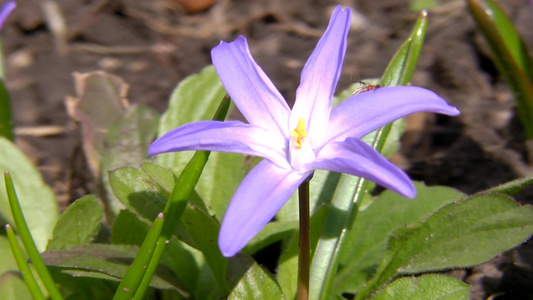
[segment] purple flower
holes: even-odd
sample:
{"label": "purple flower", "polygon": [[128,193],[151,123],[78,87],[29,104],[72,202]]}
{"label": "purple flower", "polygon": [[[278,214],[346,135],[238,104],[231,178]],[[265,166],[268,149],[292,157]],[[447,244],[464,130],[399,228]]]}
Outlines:
{"label": "purple flower", "polygon": [[246,176],[234,195],[221,226],[218,243],[221,251],[227,257],[234,255],[272,219],[301,183],[309,177],[315,169],[322,169],[365,177],[404,196],[412,198],[415,194],[414,186],[408,176],[364,142],[360,138],[386,124],[412,113],[423,111],[428,111],[457,116],[460,112],[431,91],[416,87],[386,87],[354,95],[331,110],[332,99],[340,74],[345,53],[351,14],[350,9],[342,10],[340,6],[335,9],[328,27],[302,71],[301,82],[296,94],[296,100],[292,110],[270,80],[252,58],[245,38],[241,35],[232,43],[222,42],[212,50],[212,61],[224,87],[248,122],[232,121],[202,121],[184,125],[169,132],[154,142],[149,149],[150,155],[167,152],[189,150],[204,150],[242,153],[266,158],[261,162]]}
{"label": "purple flower", "polygon": [[8,17],[13,11],[16,7],[16,2],[14,1],[9,1],[5,3],[4,3],[0,9],[0,28],[1,30],[5,22]]}

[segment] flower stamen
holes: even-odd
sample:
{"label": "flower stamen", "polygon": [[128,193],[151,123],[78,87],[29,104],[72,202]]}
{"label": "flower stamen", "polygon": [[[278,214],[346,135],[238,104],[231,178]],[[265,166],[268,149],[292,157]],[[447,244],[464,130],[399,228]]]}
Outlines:
{"label": "flower stamen", "polygon": [[305,120],[301,117],[298,121],[297,127],[293,130],[290,132],[294,139],[294,145],[297,149],[301,149],[303,140],[305,138],[309,135],[307,133],[305,130]]}

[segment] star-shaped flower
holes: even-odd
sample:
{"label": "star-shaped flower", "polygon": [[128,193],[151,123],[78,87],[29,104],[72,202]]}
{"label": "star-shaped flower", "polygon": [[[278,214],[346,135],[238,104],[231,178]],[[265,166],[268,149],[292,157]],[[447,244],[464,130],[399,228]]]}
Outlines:
{"label": "star-shaped flower", "polygon": [[200,150],[241,153],[265,158],[246,176],[236,192],[225,215],[219,234],[219,247],[224,256],[233,256],[272,219],[301,183],[309,177],[316,168],[364,177],[407,197],[415,197],[414,185],[406,174],[383,157],[373,148],[359,139],[365,135],[397,119],[416,112],[428,111],[457,116],[460,112],[430,90],[416,87],[385,87],[352,96],[331,110],[332,99],[339,78],[345,53],[351,17],[350,9],[342,10],[340,6],[334,11],[327,29],[303,69],[294,106],[291,110],[277,89],[251,56],[246,39],[241,35],[232,43],[222,42],[212,50],[212,61],[224,87],[248,122],[232,121],[202,121],[184,125],[169,132],[154,142],[149,149],[150,155],[173,151]]}

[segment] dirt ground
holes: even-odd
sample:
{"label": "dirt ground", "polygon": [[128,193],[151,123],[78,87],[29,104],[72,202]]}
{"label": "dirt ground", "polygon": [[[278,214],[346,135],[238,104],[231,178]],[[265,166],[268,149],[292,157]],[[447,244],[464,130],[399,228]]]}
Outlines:
{"label": "dirt ground", "polygon": [[[294,99],[301,69],[327,24],[331,12],[336,4],[353,7],[354,16],[343,72],[338,90],[358,80],[379,77],[397,48],[408,35],[418,14],[409,10],[409,0],[338,0],[297,0],[293,1],[271,0],[252,1],[236,0],[219,0],[206,10],[189,14],[174,0],[139,1],[135,0],[28,0],[19,2],[16,12],[8,21],[2,33],[6,62],[8,88],[12,94],[18,144],[33,160],[64,206],[90,191],[92,183],[80,146],[80,130],[67,114],[64,103],[65,97],[74,94],[72,72],[102,70],[121,76],[130,85],[129,102],[147,104],[160,112],[164,111],[171,91],[181,79],[200,70],[210,63],[210,50],[221,40],[232,41],[239,33],[247,36],[253,55],[287,99]],[[406,169],[413,179],[425,181],[429,185],[449,185],[469,194],[532,173],[523,131],[517,116],[512,95],[490,60],[490,56],[462,0],[442,0],[440,5],[429,11],[429,27],[425,45],[411,84],[432,89],[461,110],[462,116],[455,118],[422,114],[409,118],[401,154],[394,157],[394,161]],[[532,241],[479,267],[448,272],[473,285],[471,299],[533,299],[533,245]],[[528,44],[533,47],[533,22],[527,0],[501,0],[502,4],[525,37]],[[520,203],[532,203],[533,188],[518,195]]]}

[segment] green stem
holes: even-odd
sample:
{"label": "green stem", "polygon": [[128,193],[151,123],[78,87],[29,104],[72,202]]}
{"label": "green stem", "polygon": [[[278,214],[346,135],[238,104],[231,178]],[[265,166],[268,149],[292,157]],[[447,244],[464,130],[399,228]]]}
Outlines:
{"label": "green stem", "polygon": [[52,300],[62,300],[63,298],[60,292],[52,278],[34,242],[24,217],[18,200],[10,173],[6,170],[4,173],[5,177],[5,183],[12,214],[17,229],[22,242],[30,259],[49,294]]}
{"label": "green stem", "polygon": [[298,268],[298,279],[297,300],[309,300],[309,283],[310,261],[310,233],[309,190],[309,180],[305,180],[299,187],[299,227],[299,245]]}
{"label": "green stem", "polygon": [[17,241],[13,230],[9,224],[5,226],[10,246],[14,257],[18,266],[20,272],[23,278],[30,293],[35,300],[46,300],[36,281],[27,262]]}

